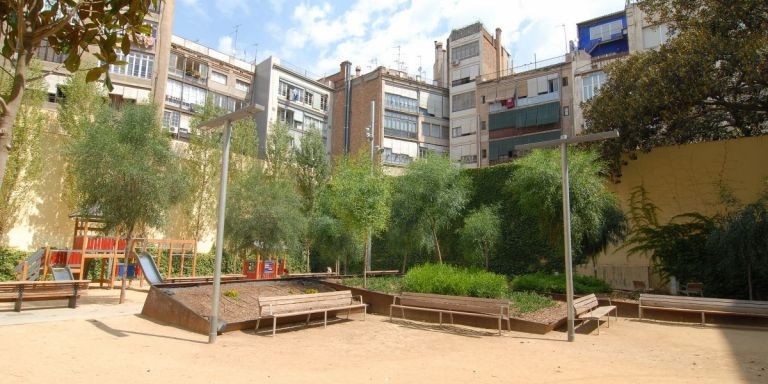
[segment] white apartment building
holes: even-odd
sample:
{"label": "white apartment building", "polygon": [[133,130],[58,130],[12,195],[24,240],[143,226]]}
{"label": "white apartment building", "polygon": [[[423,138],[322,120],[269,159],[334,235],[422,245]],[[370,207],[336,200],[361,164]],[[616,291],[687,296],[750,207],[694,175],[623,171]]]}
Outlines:
{"label": "white apartment building", "polygon": [[272,124],[277,121],[287,124],[290,129],[294,145],[299,145],[303,133],[310,129],[316,129],[321,131],[325,140],[327,154],[330,152],[331,145],[328,130],[331,125],[331,99],[333,91],[330,82],[322,82],[315,80],[298,70],[280,62],[277,57],[271,56],[255,66],[253,101],[265,107],[265,112],[255,116],[258,131],[259,147],[259,153],[263,156],[266,151],[266,140],[272,129]]}

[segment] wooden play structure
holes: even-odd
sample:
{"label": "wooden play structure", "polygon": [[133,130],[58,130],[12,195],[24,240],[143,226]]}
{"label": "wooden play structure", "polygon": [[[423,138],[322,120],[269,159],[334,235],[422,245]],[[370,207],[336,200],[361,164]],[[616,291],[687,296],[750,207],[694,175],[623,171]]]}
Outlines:
{"label": "wooden play structure", "polygon": [[288,274],[286,267],[286,260],[285,256],[281,261],[279,258],[275,259],[271,257],[262,260],[261,256],[257,254],[257,259],[243,260],[243,274],[249,279],[254,279],[258,280],[263,279],[273,279]]}
{"label": "wooden play structure", "polygon": [[[138,238],[134,240],[132,252],[127,252],[125,239],[106,236],[105,225],[96,214],[75,212],[69,216],[75,220],[72,247],[66,250],[42,248],[21,263],[17,268],[17,280],[46,280],[52,266],[63,266],[68,268],[77,279],[85,279],[90,266],[94,261],[100,261],[100,271],[98,281],[102,287],[106,282],[111,289],[118,278],[123,275],[123,268],[127,264],[127,278],[140,277],[142,272],[134,257],[135,253],[150,251],[158,257],[158,263],[168,279],[173,277],[196,276],[197,260],[197,241],[191,240]],[[184,265],[192,263],[188,267]]]}

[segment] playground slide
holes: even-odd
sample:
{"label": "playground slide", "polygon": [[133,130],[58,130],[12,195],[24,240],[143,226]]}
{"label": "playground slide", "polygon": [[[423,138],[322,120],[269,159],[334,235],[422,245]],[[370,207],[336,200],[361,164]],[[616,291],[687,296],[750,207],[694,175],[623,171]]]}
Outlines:
{"label": "playground slide", "polygon": [[147,252],[142,252],[144,253],[137,254],[137,259],[141,267],[142,273],[149,284],[152,285],[162,284],[164,282],[155,263],[152,255]]}

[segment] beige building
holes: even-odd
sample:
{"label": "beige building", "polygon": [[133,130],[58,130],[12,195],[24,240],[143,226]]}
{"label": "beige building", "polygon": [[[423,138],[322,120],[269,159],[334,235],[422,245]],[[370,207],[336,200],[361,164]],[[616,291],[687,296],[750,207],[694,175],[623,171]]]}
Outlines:
{"label": "beige building", "polygon": [[573,121],[571,112],[573,107],[570,54],[561,63],[499,77],[493,75],[480,77],[477,82],[477,111],[481,128],[481,147],[480,166],[487,166],[496,164],[510,160],[517,156],[515,145],[557,139],[562,134],[573,134]]}
{"label": "beige building", "polygon": [[246,62],[178,36],[172,36],[167,70],[168,74],[164,99],[163,124],[177,139],[186,139],[191,132],[191,121],[195,114],[206,102],[209,97],[217,107],[230,112],[240,108],[249,103],[254,66]]}
{"label": "beige building", "polygon": [[500,77],[509,73],[509,54],[501,43],[501,29],[497,28],[494,36],[489,33],[482,24],[478,22],[452,31],[446,42],[447,52],[443,52],[440,43],[435,42],[435,53],[434,78],[440,84],[444,84],[449,88],[450,126],[450,158],[470,168],[478,167],[482,154],[482,144],[487,133],[481,125],[478,116],[476,84],[477,77],[493,75]]}
{"label": "beige building", "polygon": [[[417,158],[425,156],[429,152],[447,154],[449,150],[449,108],[448,92],[446,88],[428,83],[400,71],[379,67],[369,73],[361,74],[359,67],[354,74],[348,72],[351,68],[351,63],[345,62],[341,64],[340,72],[327,78],[334,84],[333,124],[332,133],[332,154],[335,159],[347,154],[355,154],[362,150],[369,150],[368,128],[371,124],[371,101],[375,102],[375,120],[373,134],[373,145],[378,151],[382,163],[387,173],[395,175],[401,174],[404,167]],[[347,90],[345,79],[349,78],[349,99],[346,98]],[[348,120],[345,120],[345,114],[348,109]]]}

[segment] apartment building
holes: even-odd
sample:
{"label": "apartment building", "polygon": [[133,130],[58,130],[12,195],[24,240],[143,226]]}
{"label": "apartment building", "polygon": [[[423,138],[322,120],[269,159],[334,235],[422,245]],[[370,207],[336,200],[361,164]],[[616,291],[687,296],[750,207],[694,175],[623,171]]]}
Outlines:
{"label": "apartment building", "polygon": [[482,132],[487,132],[487,139],[481,139],[481,155],[479,161],[480,166],[493,165],[513,159],[518,155],[515,148],[518,145],[556,139],[563,134],[573,134],[573,117],[571,113],[573,108],[571,68],[570,55],[566,55],[563,62],[541,68],[533,69],[500,77],[493,75],[477,78],[477,111]]}
{"label": "apartment building", "polygon": [[327,78],[333,83],[334,89],[332,143],[332,153],[335,158],[369,149],[368,130],[371,124],[371,102],[374,101],[374,117],[373,144],[387,173],[393,175],[402,174],[404,167],[411,163],[414,159],[425,156],[429,153],[449,154],[449,101],[447,88],[425,82],[418,78],[396,70],[380,67],[362,75],[359,66],[352,75],[350,61],[341,62],[340,72]]}
{"label": "apartment building", "polygon": [[454,29],[446,41],[447,52],[442,52],[441,43],[435,43],[435,52],[434,78],[449,88],[450,122],[450,158],[471,168],[478,167],[481,156],[481,142],[487,141],[488,133],[480,123],[478,116],[476,78],[494,74],[499,77],[507,73],[509,64],[509,54],[501,43],[501,29],[497,27],[495,36],[490,34],[481,23],[477,22],[459,29]]}
{"label": "apartment building", "polygon": [[255,66],[254,87],[254,102],[265,107],[265,112],[257,115],[256,120],[259,142],[259,153],[263,156],[266,151],[267,136],[271,133],[273,123],[279,121],[287,125],[293,138],[294,145],[299,145],[303,134],[312,128],[322,132],[326,147],[326,151],[330,154],[331,142],[328,132],[332,122],[331,106],[333,94],[332,84],[326,80],[315,80],[306,72],[281,62],[277,57],[271,56]]}
{"label": "apartment building", "polygon": [[[125,56],[118,48],[117,59],[128,63],[120,66],[110,65],[109,72],[113,87],[108,93],[113,105],[119,105],[124,102],[134,103],[151,101],[149,96],[153,94],[154,102],[161,104],[164,87],[168,74],[166,68],[159,64],[166,61],[169,53],[175,1],[171,0],[158,3],[159,9],[152,7],[144,20],[151,28],[151,35],[141,37],[132,43],[131,52]],[[36,52],[37,58],[42,61],[43,69],[48,87],[48,102],[45,107],[52,110],[56,109],[55,103],[64,96],[61,87],[71,75],[64,67],[63,63],[67,56],[57,53],[43,40],[40,47]],[[85,64],[91,61],[96,65],[97,59],[88,53],[84,60]]]}
{"label": "apartment building", "polygon": [[178,36],[172,36],[167,69],[168,76],[164,95],[163,126],[178,139],[187,139],[191,131],[191,121],[200,108],[205,105],[207,99],[211,99],[214,104],[223,110],[230,112],[249,104],[253,79],[254,65]]}
{"label": "apartment building", "polygon": [[667,24],[647,19],[646,15],[635,2],[626,5],[625,11],[627,23],[627,30],[629,53],[631,54],[651,49],[657,49],[674,36],[674,31],[670,30]]}

